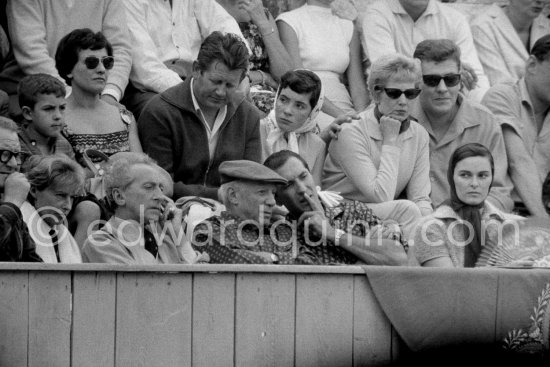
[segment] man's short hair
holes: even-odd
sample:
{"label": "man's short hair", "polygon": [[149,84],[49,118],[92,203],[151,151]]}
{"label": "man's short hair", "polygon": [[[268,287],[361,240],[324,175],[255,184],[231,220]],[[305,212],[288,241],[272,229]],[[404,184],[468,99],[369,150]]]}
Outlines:
{"label": "man's short hair", "polygon": [[25,106],[33,109],[37,101],[39,95],[54,95],[57,97],[65,97],[66,93],[64,84],[58,79],[50,75],[42,73],[29,75],[20,80],[17,91],[18,93],[18,97],[20,108]]}
{"label": "man's short hair", "polygon": [[291,158],[295,158],[299,160],[303,164],[305,168],[309,171],[310,169],[307,163],[303,157],[296,153],[292,151],[288,150],[282,150],[272,154],[264,161],[264,165],[274,171],[275,171],[284,165]]}
{"label": "man's short hair", "polygon": [[213,62],[218,61],[226,65],[229,70],[234,70],[241,69],[243,72],[243,76],[248,69],[249,61],[249,55],[248,50],[244,42],[237,35],[230,33],[224,34],[218,31],[215,31],[206,38],[201,45],[197,58],[198,67],[201,71],[205,71]]}
{"label": "man's short hair", "polygon": [[83,28],[74,30],[62,38],[59,43],[56,51],[55,58],[56,67],[60,75],[68,85],[71,85],[71,79],[67,76],[72,73],[72,71],[79,59],[79,52],[83,50],[100,50],[104,48],[106,49],[108,56],[113,56],[113,51],[112,46],[104,35],[100,32],[94,33],[90,28]]}
{"label": "man's short hair", "polygon": [[6,117],[0,116],[0,128],[3,129],[13,132],[18,133],[19,131],[18,125],[12,120],[11,119]]}
{"label": "man's short hair", "polygon": [[229,199],[228,194],[229,189],[233,189],[237,192],[239,192],[246,189],[246,183],[248,182],[241,180],[235,180],[233,181],[227,182],[221,185],[219,190],[220,202],[224,205],[229,209],[233,206],[232,205]]}
{"label": "man's short hair", "polygon": [[158,167],[155,161],[147,155],[143,153],[131,152],[125,152],[124,154],[118,155],[115,159],[111,159],[104,177],[104,182],[107,198],[111,205],[115,205],[112,195],[113,189],[117,188],[125,190],[135,179],[132,174],[132,170],[133,166],[141,164],[148,165],[152,167]]}
{"label": "man's short hair", "polygon": [[533,46],[530,53],[532,55],[540,62],[547,60],[550,54],[550,34],[548,34],[538,39]]}
{"label": "man's short hair", "polygon": [[322,86],[320,78],[314,73],[308,70],[298,69],[300,70],[289,71],[284,74],[281,78],[279,89],[281,91],[285,88],[289,88],[296,93],[303,94],[312,93],[309,101],[311,108],[315,107],[319,99],[321,91],[321,86]]}
{"label": "man's short hair", "polygon": [[49,155],[47,156],[33,155],[25,162],[23,170],[31,186],[35,188],[39,191],[46,189],[53,186],[67,188],[72,192],[80,194],[84,193],[85,172],[81,166],[73,160],[62,154],[57,155]]}
{"label": "man's short hair", "polygon": [[452,60],[456,62],[459,70],[461,66],[461,60],[460,62],[461,52],[459,46],[454,42],[448,39],[430,39],[420,42],[416,48],[413,57],[421,60],[422,61],[429,61],[439,63],[448,60]]}

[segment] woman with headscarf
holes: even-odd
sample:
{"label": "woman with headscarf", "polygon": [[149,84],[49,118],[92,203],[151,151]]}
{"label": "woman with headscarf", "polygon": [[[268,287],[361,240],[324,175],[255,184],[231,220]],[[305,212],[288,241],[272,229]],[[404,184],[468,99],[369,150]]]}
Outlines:
{"label": "woman with headscarf", "polygon": [[273,153],[283,150],[290,150],[301,155],[307,163],[315,180],[316,184],[320,185],[322,171],[326,154],[326,146],[339,130],[342,123],[351,121],[352,117],[345,115],[335,119],[331,125],[321,132],[316,119],[323,105],[324,95],[321,81],[317,75],[311,71],[301,69],[285,73],[281,79],[281,83],[277,92],[275,106],[268,116],[261,120],[261,132],[263,145],[262,152],[262,161]]}
{"label": "woman with headscarf", "polygon": [[444,267],[475,267],[484,246],[494,247],[502,236],[504,226],[524,218],[517,216],[503,213],[486,200],[488,193],[493,181],[494,169],[494,163],[492,155],[486,147],[477,143],[469,143],[456,149],[450,159],[447,177],[450,185],[451,198],[446,201],[431,215],[423,219],[418,225],[415,232],[414,243],[415,254],[421,266]]}

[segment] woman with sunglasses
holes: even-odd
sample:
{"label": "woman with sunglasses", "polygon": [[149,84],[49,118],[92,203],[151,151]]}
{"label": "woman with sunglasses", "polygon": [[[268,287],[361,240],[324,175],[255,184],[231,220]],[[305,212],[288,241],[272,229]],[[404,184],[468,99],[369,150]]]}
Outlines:
{"label": "woman with sunglasses", "polygon": [[[431,267],[474,267],[478,263],[484,263],[482,251],[485,246],[494,247],[499,239],[507,228],[513,229],[514,222],[525,218],[501,212],[486,199],[493,182],[494,172],[494,161],[491,152],[484,146],[478,143],[470,143],[461,146],[454,151],[450,159],[447,175],[450,187],[450,198],[446,201],[431,215],[423,219],[415,229],[414,243],[415,255],[422,266]],[[533,262],[533,258],[528,256],[517,260],[512,265],[530,266]]]}
{"label": "woman with sunglasses", "polygon": [[115,62],[112,46],[101,32],[94,33],[91,29],[76,29],[61,39],[55,56],[56,66],[61,76],[72,89],[71,94],[67,97],[66,120],[67,125],[66,134],[67,138],[74,148],[77,154],[77,158],[81,158],[86,150],[95,149],[109,156],[120,151],[129,151],[138,152],[142,151],[138,136],[136,123],[131,113],[121,106],[117,107],[105,102],[101,98],[101,93],[105,87],[108,75]]}
{"label": "woman with sunglasses", "polygon": [[[368,80],[368,87],[374,103],[362,113],[359,121],[344,125],[337,139],[329,145],[329,155],[326,160],[324,168],[323,189],[339,192],[343,197],[372,204],[371,209],[384,220],[393,219],[402,225],[404,234],[408,237],[411,233],[416,219],[421,215],[426,215],[432,212],[430,193],[429,168],[429,140],[427,132],[409,116],[413,101],[420,93],[418,86],[421,76],[419,63],[415,60],[399,54],[388,54],[373,63]],[[414,202],[395,201],[400,197]]]}
{"label": "woman with sunglasses", "polygon": [[21,207],[23,218],[27,225],[31,236],[36,244],[36,253],[47,263],[82,263],[79,246],[67,228],[67,217],[71,209],[74,197],[81,194],[84,188],[85,175],[84,171],[76,162],[64,155],[55,155],[45,156],[33,155],[22,165],[30,185],[28,199]]}

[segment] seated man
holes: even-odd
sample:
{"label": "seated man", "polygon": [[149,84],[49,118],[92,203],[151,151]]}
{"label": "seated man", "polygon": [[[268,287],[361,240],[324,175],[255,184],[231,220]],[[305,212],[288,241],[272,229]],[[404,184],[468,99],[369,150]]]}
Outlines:
{"label": "seated man", "polygon": [[512,183],[507,174],[508,165],[502,132],[495,116],[486,108],[476,102],[466,99],[459,93],[461,74],[460,48],[453,42],[445,39],[438,40],[426,40],[419,43],[413,57],[420,59],[423,78],[423,82],[419,85],[422,91],[411,113],[428,132],[430,139],[430,169],[431,191],[430,197],[434,206],[437,207],[450,197],[450,188],[447,178],[448,161],[455,149],[465,144],[475,142],[482,144],[490,150],[494,158],[494,177],[488,200],[499,209],[508,212],[512,210],[513,204],[511,197]]}
{"label": "seated man", "polygon": [[16,101],[16,88],[18,83],[24,76],[39,73],[44,73],[52,75],[64,82],[56,69],[54,58],[57,46],[62,37],[77,28],[89,28],[95,31],[102,31],[113,47],[114,56],[116,61],[107,81],[106,87],[102,93],[102,98],[114,104],[120,100],[128,82],[131,65],[131,54],[129,37],[124,6],[120,1],[106,0],[91,1],[87,0],[40,0],[29,2],[23,2],[16,0],[9,0],[6,9],[13,50],[12,58],[7,61],[4,69],[0,74],[0,88],[8,93],[12,99],[10,107],[10,113],[19,115],[20,111]]}
{"label": "seated man", "polygon": [[[412,252],[407,255],[408,245],[403,239],[397,223],[383,223],[366,204],[356,201],[346,200],[335,206],[331,207],[322,204],[316,190],[312,175],[306,162],[300,155],[287,150],[283,150],[269,156],[263,164],[288,180],[288,184],[278,188],[276,195],[277,204],[285,206],[290,212],[288,218],[306,224],[305,229],[302,224],[298,229],[298,236],[308,245],[312,239],[310,233],[322,241],[323,245],[308,246],[308,250],[313,256],[316,264],[341,263],[336,255],[341,256],[347,264],[352,259],[358,260],[370,265],[417,265]],[[346,257],[339,253],[343,250]]]}
{"label": "seated man", "polygon": [[184,232],[182,228],[182,212],[174,206],[172,202],[164,193],[164,178],[158,167],[153,160],[141,153],[129,153],[115,160],[109,167],[105,177],[105,185],[108,197],[114,208],[114,214],[101,229],[90,234],[82,249],[82,255],[84,262],[97,262],[129,264],[183,263]]}
{"label": "seated man", "polygon": [[1,197],[0,206],[0,261],[42,262],[35,250],[35,243],[31,238],[20,209],[26,200],[30,189],[30,185],[24,174],[18,172],[21,161],[20,143],[17,134],[17,125],[13,121],[0,116],[0,193]]}
{"label": "seated man", "polygon": [[469,94],[473,100],[480,100],[485,92],[489,87],[489,81],[485,75],[477,54],[468,22],[464,15],[446,4],[442,4],[436,0],[386,0],[377,2],[368,7],[362,20],[363,40],[363,47],[371,63],[375,61],[383,54],[397,52],[411,57],[417,44],[426,39],[442,38],[454,41],[460,48],[462,52],[462,61],[466,67],[463,71],[464,78],[462,82],[471,90],[474,85],[477,76],[477,87]]}
{"label": "seated man", "polygon": [[550,35],[545,35],[536,42],[526,63],[525,76],[513,84],[499,84],[492,87],[483,99],[483,103],[494,113],[501,123],[509,164],[509,173],[515,188],[512,197],[516,204],[516,212],[522,215],[531,215],[543,217],[548,217],[542,202],[542,185],[550,170]]}
{"label": "seated man", "polygon": [[191,74],[193,61],[197,58],[200,46],[204,39],[214,31],[233,33],[242,36],[241,32],[237,23],[215,0],[173,0],[169,2],[164,0],[123,0],[127,12],[128,26],[134,47],[133,52],[132,68],[130,76],[131,83],[126,92],[123,102],[134,114],[137,120],[144,106],[155,94],[160,93],[178,84]]}
{"label": "seated man", "polygon": [[235,90],[247,72],[248,64],[248,51],[243,41],[235,35],[215,32],[206,38],[193,65],[193,76],[185,81],[152,98],[141,115],[138,123],[141,142],[144,150],[173,176],[174,183],[174,200],[184,196],[200,196],[217,200],[220,181],[218,170],[220,163],[227,160],[245,159],[259,162],[261,155],[261,147],[259,125],[260,114],[258,110],[239,93]]}

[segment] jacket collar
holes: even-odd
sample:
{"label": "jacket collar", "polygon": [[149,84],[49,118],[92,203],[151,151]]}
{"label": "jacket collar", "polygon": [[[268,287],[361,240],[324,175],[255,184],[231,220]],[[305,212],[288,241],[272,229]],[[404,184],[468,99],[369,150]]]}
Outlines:
{"label": "jacket collar", "polygon": [[[404,9],[399,0],[386,0],[391,10],[394,14],[407,15],[408,15],[407,11]],[[438,8],[436,3],[434,0],[430,0],[426,9],[419,19],[425,16],[430,15],[436,14],[439,12],[439,8]]]}
{"label": "jacket collar", "polygon": [[[521,219],[522,217],[517,216],[505,213],[501,211],[488,201],[485,199],[482,215],[483,220],[492,219],[496,219],[502,221],[509,219]],[[459,220],[461,219],[455,211],[449,206],[445,205],[440,205],[432,215],[434,218],[441,219],[452,219]]]}

